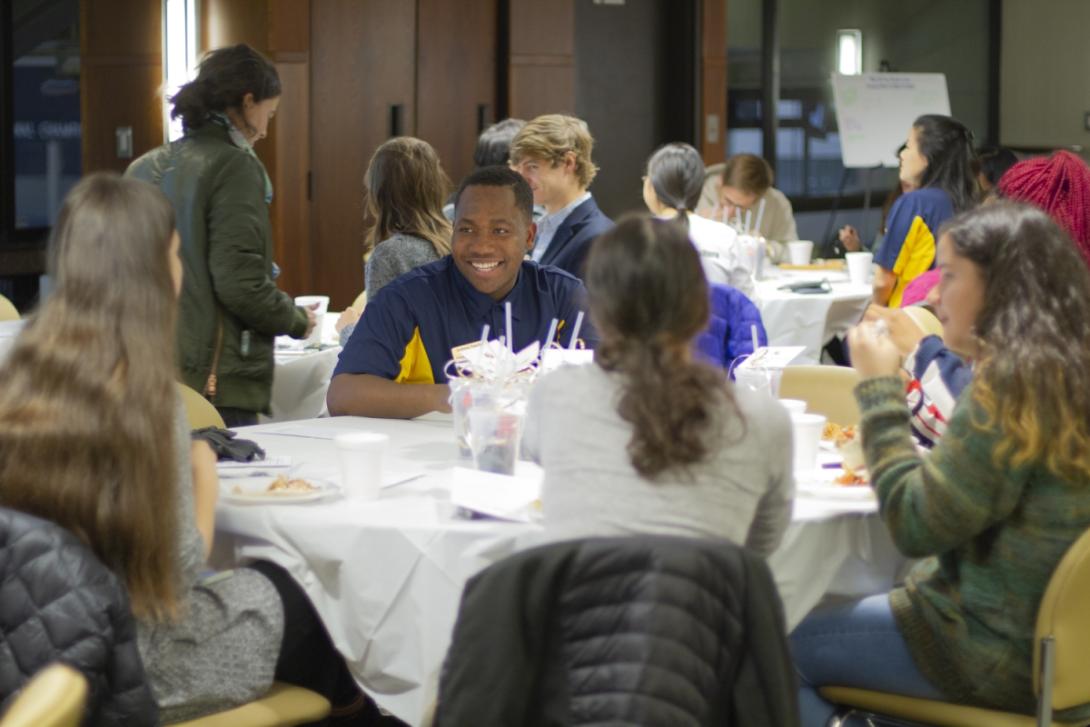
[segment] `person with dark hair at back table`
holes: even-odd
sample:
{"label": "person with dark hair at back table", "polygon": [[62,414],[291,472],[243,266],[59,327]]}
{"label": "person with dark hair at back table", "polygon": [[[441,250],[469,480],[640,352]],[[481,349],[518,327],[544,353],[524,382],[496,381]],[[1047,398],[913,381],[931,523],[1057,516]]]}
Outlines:
{"label": "person with dark hair at back table", "polygon": [[[564,271],[524,259],[534,240],[534,226],[531,220],[533,196],[528,183],[517,173],[505,167],[487,167],[473,172],[463,181],[456,196],[456,210],[451,255],[418,268],[390,283],[371,302],[341,354],[326,398],[330,413],[407,419],[433,411],[450,411],[445,365],[454,357],[454,349],[480,340],[483,327],[488,325],[492,338],[512,334],[516,351],[536,341],[544,345],[553,319],[557,319],[556,341],[569,346],[575,320],[584,306],[585,291],[579,280]],[[591,349],[597,340],[592,327],[585,322],[580,330],[582,342]],[[505,306],[511,303],[513,332],[505,331]]]}
{"label": "person with dark hair at back table", "polygon": [[951,117],[939,115],[922,115],[914,121],[900,155],[899,178],[915,187],[896,201],[890,211],[886,238],[874,261],[876,266],[873,284],[874,303],[891,307],[901,307],[906,286],[934,266],[938,231],[942,223],[957,213],[971,208],[977,203],[978,189],[971,167],[973,153],[971,132],[962,124]]}
{"label": "person with dark hair at back table", "polygon": [[[507,118],[492,124],[479,134],[473,156],[474,169],[490,166],[505,166],[509,164],[511,144],[517,134],[526,124],[526,120],[515,118]],[[454,196],[452,192],[443,208],[443,214],[452,222],[454,217]],[[535,204],[533,211],[533,220],[535,224],[544,214],[544,208]]]}

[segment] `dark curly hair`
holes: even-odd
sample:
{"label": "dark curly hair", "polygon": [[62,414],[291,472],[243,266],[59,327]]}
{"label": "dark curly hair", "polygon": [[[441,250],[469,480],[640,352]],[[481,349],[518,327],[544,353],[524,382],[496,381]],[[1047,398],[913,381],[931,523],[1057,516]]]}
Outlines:
{"label": "dark curly hair", "polygon": [[710,454],[708,444],[721,432],[723,406],[740,416],[722,370],[691,358],[692,340],[706,327],[709,316],[708,288],[698,254],[682,224],[641,215],[628,215],[591,245],[585,276],[591,317],[601,337],[594,359],[604,370],[623,374],[622,392],[617,407],[620,416],[634,427],[627,449],[633,467],[640,475],[653,479],[664,471],[701,462]]}
{"label": "dark curly hair", "polygon": [[245,43],[209,51],[200,62],[197,78],[181,87],[177,93],[169,99],[172,104],[171,119],[181,117],[184,128],[197,128],[203,125],[211,112],[224,112],[228,109],[241,107],[246,93],[252,94],[254,103],[281,96],[281,82],[275,66],[261,54]]}
{"label": "dark curly hair", "polygon": [[1090,476],[1090,422],[1086,413],[1090,412],[1090,273],[1067,234],[1045,212],[1025,204],[1002,202],[981,207],[953,218],[942,230],[957,254],[977,265],[985,282],[984,304],[974,327],[982,347],[974,375],[973,395],[990,417],[980,426],[1002,431],[1002,440],[995,454],[998,464],[1016,466],[1042,460],[1054,473],[1084,480]]}

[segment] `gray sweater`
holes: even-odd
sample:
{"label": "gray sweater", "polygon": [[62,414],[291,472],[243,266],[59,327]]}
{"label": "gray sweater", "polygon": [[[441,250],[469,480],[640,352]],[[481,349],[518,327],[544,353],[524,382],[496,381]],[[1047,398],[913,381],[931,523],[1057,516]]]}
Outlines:
{"label": "gray sweater", "polygon": [[792,469],[792,432],[789,416],[783,407],[753,392],[733,387],[745,425],[723,406],[722,436],[706,461],[689,468],[689,472],[666,472],[653,482],[638,475],[625,452],[633,429],[616,411],[620,377],[593,365],[561,367],[535,384],[529,400],[523,446],[524,455],[541,464],[546,473],[542,496],[546,536],[549,540],[642,533],[725,538],[767,556],[778,546],[791,517],[794,488]]}
{"label": "gray sweater", "polygon": [[[378,243],[365,263],[365,289],[367,302],[371,301],[380,290],[395,279],[419,266],[438,260],[440,256],[430,242],[414,236],[400,233],[394,235]],[[346,344],[356,324],[352,324],[342,329],[339,338],[342,346]]]}
{"label": "gray sweater", "polygon": [[189,428],[180,402],[175,432],[178,466],[178,498],[181,619],[175,623],[138,622],[138,646],[164,723],[186,720],[246,703],[264,694],[271,685],[283,635],[283,610],[276,588],[256,570],[240,569],[216,573],[208,570],[204,561],[202,537],[196,527],[190,458]]}

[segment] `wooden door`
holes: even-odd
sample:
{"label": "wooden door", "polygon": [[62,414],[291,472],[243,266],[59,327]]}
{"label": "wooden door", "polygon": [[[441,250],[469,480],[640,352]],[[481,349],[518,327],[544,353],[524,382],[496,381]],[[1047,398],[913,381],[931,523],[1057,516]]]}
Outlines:
{"label": "wooden door", "polygon": [[418,0],[417,81],[417,136],[435,146],[446,171],[455,185],[473,168],[472,159],[477,137],[484,128],[497,120],[497,82],[498,0]]}
{"label": "wooden door", "polygon": [[364,171],[375,148],[392,135],[413,133],[415,126],[415,56],[416,4],[399,0],[313,0],[311,4],[311,118],[311,273],[314,290],[330,294],[332,310],[347,308],[363,288],[362,244],[364,229],[362,200]]}

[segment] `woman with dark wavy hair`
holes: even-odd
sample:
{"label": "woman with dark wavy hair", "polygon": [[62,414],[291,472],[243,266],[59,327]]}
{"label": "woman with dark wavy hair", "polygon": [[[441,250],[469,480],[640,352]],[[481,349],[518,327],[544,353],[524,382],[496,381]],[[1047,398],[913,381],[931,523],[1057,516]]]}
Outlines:
{"label": "woman with dark wavy hair", "polygon": [[901,306],[906,286],[934,266],[937,232],[944,221],[976,204],[978,187],[973,170],[974,153],[971,133],[963,124],[948,116],[930,114],[918,117],[910,128],[906,142],[899,153],[901,182],[913,189],[897,199],[889,213],[886,236],[880,250],[875,255],[874,300],[878,305]]}
{"label": "woman with dark wavy hair", "polygon": [[562,367],[536,383],[530,395],[524,447],[545,469],[543,500],[546,530],[554,538],[646,533],[725,538],[767,555],[778,545],[789,520],[794,489],[791,464],[791,426],[786,410],[758,394],[732,386],[722,370],[693,359],[693,338],[707,326],[709,307],[707,286],[698,254],[682,225],[641,215],[628,217],[593,243],[585,272],[591,316],[601,338],[592,365]]}
{"label": "woman with dark wavy hair", "polygon": [[[864,380],[856,387],[866,461],[883,517],[898,547],[907,557],[922,558],[900,589],[809,616],[792,635],[796,661],[804,681],[801,697],[804,726],[824,724],[834,708],[821,701],[813,687],[829,683],[1033,714],[1033,639],[1037,609],[1051,574],[1067,549],[1090,525],[1090,272],[1065,234],[1047,214],[1029,206],[999,202],[956,217],[939,236],[938,264],[941,274],[935,303],[949,344],[975,361],[973,380],[960,397],[944,436],[927,457],[913,446],[900,371],[901,354],[891,340],[866,323],[850,333],[853,364]],[[1087,720],[1090,709],[1059,716],[1061,721]]]}

